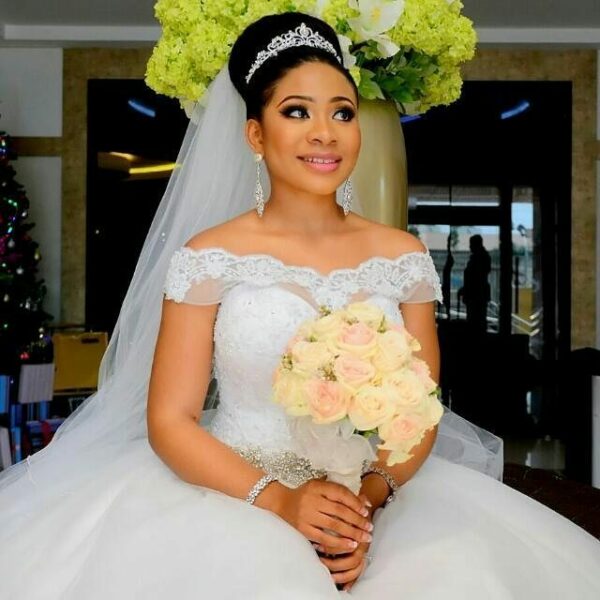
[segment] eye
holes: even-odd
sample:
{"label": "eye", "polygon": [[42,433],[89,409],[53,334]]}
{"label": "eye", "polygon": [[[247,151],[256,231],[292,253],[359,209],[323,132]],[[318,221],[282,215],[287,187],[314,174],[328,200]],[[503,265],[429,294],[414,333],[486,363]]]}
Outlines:
{"label": "eye", "polygon": [[355,116],[355,110],[349,107],[339,108],[335,113],[334,116],[337,120],[347,121],[351,121]]}
{"label": "eye", "polygon": [[305,107],[298,105],[290,105],[281,110],[281,113],[285,116],[290,118],[301,119],[308,117],[308,112]]}

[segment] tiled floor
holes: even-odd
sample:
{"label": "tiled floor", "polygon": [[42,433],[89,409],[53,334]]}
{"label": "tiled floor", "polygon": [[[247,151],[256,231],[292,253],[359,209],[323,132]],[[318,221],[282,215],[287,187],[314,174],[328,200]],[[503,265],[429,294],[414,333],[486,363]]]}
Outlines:
{"label": "tiled floor", "polygon": [[541,439],[505,439],[505,458],[504,483],[549,507],[571,520],[600,540],[600,489],[578,482],[566,479],[562,473],[564,466],[564,446],[559,440]]}

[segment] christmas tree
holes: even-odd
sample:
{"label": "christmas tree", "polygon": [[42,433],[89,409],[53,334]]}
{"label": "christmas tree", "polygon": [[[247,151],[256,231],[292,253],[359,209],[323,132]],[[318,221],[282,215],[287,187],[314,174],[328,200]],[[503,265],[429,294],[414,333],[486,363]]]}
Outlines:
{"label": "christmas tree", "polygon": [[19,365],[25,362],[49,362],[49,340],[46,329],[53,316],[43,311],[42,304],[47,291],[43,279],[39,280],[37,276],[38,266],[41,256],[38,245],[27,233],[34,227],[34,223],[24,223],[28,215],[29,202],[22,185],[15,180],[15,171],[9,162],[17,158],[9,135],[0,130],[0,373],[15,374]]}

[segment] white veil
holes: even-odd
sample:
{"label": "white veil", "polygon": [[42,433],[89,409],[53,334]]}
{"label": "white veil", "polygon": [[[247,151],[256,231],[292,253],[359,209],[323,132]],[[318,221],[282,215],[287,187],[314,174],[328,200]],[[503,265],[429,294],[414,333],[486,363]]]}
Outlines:
{"label": "white veil", "polygon": [[[244,140],[245,106],[230,80],[226,65],[210,86],[207,103],[194,109],[177,160],[178,167],[172,174],[145,241],[111,339],[100,367],[98,391],[88,398],[60,427],[49,445],[0,473],[0,541],[26,523],[27,519],[50,507],[94,478],[99,469],[107,466],[128,450],[128,445],[147,438],[146,415],[146,400],[153,356],[160,320],[164,281],[172,254],[198,232],[253,208],[255,165],[252,153]],[[434,453],[499,478],[502,472],[502,441],[446,409],[440,428]],[[356,198],[352,209],[360,214],[360,207]]]}

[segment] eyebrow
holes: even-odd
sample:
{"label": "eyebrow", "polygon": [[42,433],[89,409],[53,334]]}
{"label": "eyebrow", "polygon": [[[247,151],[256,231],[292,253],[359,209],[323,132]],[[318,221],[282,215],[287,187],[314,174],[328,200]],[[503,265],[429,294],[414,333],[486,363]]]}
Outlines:
{"label": "eyebrow", "polygon": [[[279,106],[288,100],[293,99],[298,99],[307,101],[311,102],[315,102],[314,98],[312,97],[300,95],[290,95],[283,99],[277,106]],[[343,96],[336,96],[330,99],[330,103],[341,101],[349,101],[354,107],[354,102],[350,98]]]}

